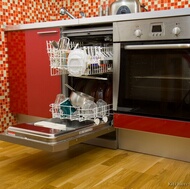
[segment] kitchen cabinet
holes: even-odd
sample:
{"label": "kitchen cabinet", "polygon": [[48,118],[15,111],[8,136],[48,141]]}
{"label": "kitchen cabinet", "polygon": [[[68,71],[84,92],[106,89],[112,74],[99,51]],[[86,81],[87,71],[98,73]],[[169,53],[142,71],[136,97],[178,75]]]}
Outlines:
{"label": "kitchen cabinet", "polygon": [[147,117],[134,115],[118,114],[114,114],[114,125],[116,128],[123,129],[127,129],[131,130],[147,132],[161,134],[175,136],[179,137],[190,138],[190,123],[185,121],[177,120],[164,119],[151,117]]}
{"label": "kitchen cabinet", "polygon": [[51,113],[49,110],[49,105],[54,101],[57,94],[61,93],[61,76],[51,77],[50,72],[49,59],[46,48],[46,41],[54,40],[58,41],[60,36],[60,32],[59,28],[49,28],[45,29],[23,30],[17,31],[7,32],[8,58],[8,69],[10,89],[10,102],[11,106],[10,108],[12,113],[43,117],[47,118],[51,118]]}

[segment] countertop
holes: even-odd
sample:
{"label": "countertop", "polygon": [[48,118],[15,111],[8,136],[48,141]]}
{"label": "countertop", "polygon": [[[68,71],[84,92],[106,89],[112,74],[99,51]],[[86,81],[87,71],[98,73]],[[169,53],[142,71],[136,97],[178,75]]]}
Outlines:
{"label": "countertop", "polygon": [[124,21],[137,20],[153,18],[159,18],[179,16],[186,16],[190,15],[190,8],[183,8],[181,9],[176,9],[157,11],[145,12],[126,14],[119,15],[115,15],[96,17],[83,18],[75,19],[63,20],[44,22],[34,23],[30,24],[10,25],[5,26],[4,29],[6,31],[27,30],[28,29],[36,29],[45,28],[70,26],[85,25],[95,24],[95,25],[107,23],[110,23],[118,21]]}

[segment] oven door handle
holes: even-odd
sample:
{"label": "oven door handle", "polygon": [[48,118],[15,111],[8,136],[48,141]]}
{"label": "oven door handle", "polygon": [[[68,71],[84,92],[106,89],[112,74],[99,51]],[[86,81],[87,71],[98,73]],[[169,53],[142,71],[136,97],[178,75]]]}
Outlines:
{"label": "oven door handle", "polygon": [[124,49],[125,48],[127,50],[139,50],[154,49],[183,49],[190,48],[190,44],[158,44],[154,45],[125,45]]}

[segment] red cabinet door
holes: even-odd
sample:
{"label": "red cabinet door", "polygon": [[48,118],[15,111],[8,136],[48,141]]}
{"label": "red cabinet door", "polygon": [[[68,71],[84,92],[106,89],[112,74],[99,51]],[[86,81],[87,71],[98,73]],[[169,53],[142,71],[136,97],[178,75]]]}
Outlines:
{"label": "red cabinet door", "polygon": [[50,118],[51,114],[49,106],[54,101],[57,94],[61,92],[61,76],[50,76],[50,66],[48,54],[47,55],[46,41],[54,40],[58,41],[60,36],[60,32],[59,28],[52,28],[50,29],[40,29],[20,31],[8,32],[8,54],[9,76],[10,90],[11,112],[16,113],[25,114],[33,116],[45,117]]}

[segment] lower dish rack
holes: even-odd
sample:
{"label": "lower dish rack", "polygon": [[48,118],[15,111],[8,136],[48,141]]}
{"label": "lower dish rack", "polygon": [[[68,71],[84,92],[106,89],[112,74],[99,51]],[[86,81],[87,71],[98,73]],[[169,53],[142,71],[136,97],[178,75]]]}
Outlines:
{"label": "lower dish rack", "polygon": [[80,107],[75,108],[77,107],[62,105],[53,103],[51,104],[50,105],[50,111],[52,114],[52,118],[68,119],[72,121],[74,120],[78,120],[79,122],[89,120],[93,120],[97,125],[101,123],[99,122],[102,121],[105,123],[107,123],[112,114],[112,104],[108,104],[100,107],[96,107],[91,109],[84,109]]}

